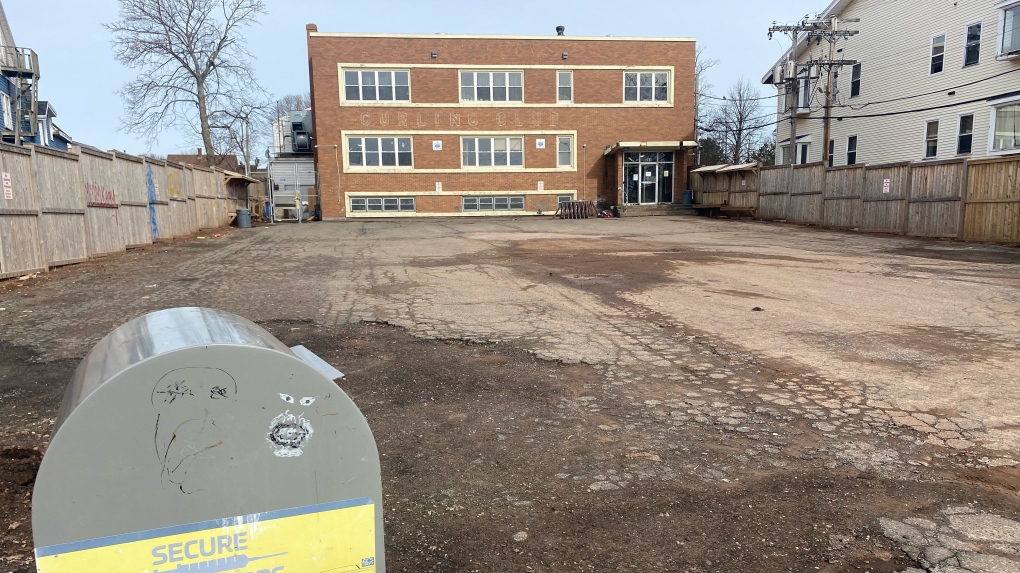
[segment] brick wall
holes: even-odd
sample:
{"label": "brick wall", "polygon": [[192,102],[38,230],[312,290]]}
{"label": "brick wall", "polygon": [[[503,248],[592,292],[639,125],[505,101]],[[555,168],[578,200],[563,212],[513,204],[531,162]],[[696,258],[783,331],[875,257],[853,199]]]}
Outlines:
{"label": "brick wall", "polygon": [[[603,148],[619,141],[681,141],[694,139],[694,73],[695,43],[691,41],[582,40],[551,36],[547,39],[412,37],[351,37],[308,34],[312,101],[324,218],[346,216],[343,192],[434,193],[438,181],[451,197],[421,196],[417,201],[418,212],[459,212],[461,191],[537,192],[540,181],[546,190],[576,192],[577,198],[618,202],[619,170],[607,166]],[[341,105],[339,63],[398,65],[410,70],[411,104]],[[413,139],[414,170],[380,173],[344,167],[341,156],[340,196],[337,192],[337,170],[332,145],[344,150],[343,136],[358,132],[370,136],[399,135],[408,131]],[[459,103],[459,70],[521,65],[524,72],[524,105],[504,104],[467,105]],[[524,136],[525,171],[505,169],[461,169],[460,138],[474,132],[490,132],[511,137]],[[622,108],[624,66],[674,67],[671,107],[636,104]],[[556,104],[556,71],[573,70],[574,104],[601,104],[608,107]],[[575,169],[557,169],[556,137],[575,133]],[[555,210],[555,195],[528,195],[526,211]],[[677,197],[686,178],[682,157],[677,153]],[[433,151],[432,141],[442,141],[442,151]],[[546,149],[537,149],[536,140],[545,139]],[[583,66],[615,66],[611,69],[591,69]],[[528,68],[524,66],[554,66],[558,69]]]}

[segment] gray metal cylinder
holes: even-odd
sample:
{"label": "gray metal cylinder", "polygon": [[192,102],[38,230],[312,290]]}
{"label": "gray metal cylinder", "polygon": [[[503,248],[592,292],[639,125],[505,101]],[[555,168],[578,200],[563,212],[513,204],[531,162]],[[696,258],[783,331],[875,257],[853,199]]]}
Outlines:
{"label": "gray metal cylinder", "polygon": [[[383,514],[378,453],[367,421],[349,397],[331,380],[253,322],[225,312],[200,308],[179,308],[156,312],[125,323],[100,341],[79,365],[65,394],[54,435],[40,467],[33,496],[33,530],[40,570],[67,571],[49,563],[75,556],[83,558],[103,537],[126,543],[201,530],[199,526],[273,519],[362,503],[375,543],[358,559],[358,570],[384,571]],[[199,545],[182,545],[175,557],[172,540],[161,552],[153,545],[150,563],[138,563],[134,571],[219,571],[253,557],[242,552],[195,560]],[[315,565],[330,571],[329,555]],[[354,538],[358,531],[346,531],[342,534]]]}

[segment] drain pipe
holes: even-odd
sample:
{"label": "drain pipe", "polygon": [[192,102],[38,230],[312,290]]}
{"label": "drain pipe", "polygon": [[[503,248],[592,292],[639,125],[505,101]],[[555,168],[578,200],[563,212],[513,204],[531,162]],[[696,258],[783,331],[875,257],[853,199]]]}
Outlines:
{"label": "drain pipe", "polygon": [[587,196],[586,191],[587,172],[586,153],[586,144],[582,144],[583,160],[583,166],[582,181],[582,195],[586,201]]}

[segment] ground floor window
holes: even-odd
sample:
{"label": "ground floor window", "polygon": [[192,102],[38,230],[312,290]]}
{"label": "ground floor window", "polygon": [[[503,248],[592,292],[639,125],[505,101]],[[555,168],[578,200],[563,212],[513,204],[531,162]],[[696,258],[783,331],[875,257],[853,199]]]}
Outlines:
{"label": "ground floor window", "polygon": [[478,211],[524,211],[524,196],[474,196],[474,197],[463,197],[463,211],[467,212]]}
{"label": "ground floor window", "polygon": [[415,212],[415,197],[355,197],[351,199],[351,212]]}
{"label": "ground floor window", "polygon": [[624,156],[625,198],[625,204],[646,204],[673,203],[674,152],[626,152]]}
{"label": "ground floor window", "polygon": [[925,136],[925,149],[924,158],[933,158],[937,156],[938,152],[939,121],[936,120],[927,122]]}
{"label": "ground floor window", "polygon": [[573,201],[574,197],[571,195],[559,195],[557,198],[557,204],[561,204],[567,202]]}
{"label": "ground floor window", "polygon": [[1011,104],[995,108],[994,115],[994,124],[993,147],[993,151],[1007,151],[1020,149],[1020,102],[1016,102]]}

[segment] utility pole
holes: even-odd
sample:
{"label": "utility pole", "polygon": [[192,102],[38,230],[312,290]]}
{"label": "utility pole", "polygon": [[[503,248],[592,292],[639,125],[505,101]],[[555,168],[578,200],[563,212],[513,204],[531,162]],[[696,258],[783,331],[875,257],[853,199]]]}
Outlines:
{"label": "utility pole", "polygon": [[[791,46],[786,63],[773,80],[784,84],[784,94],[792,94],[792,104],[788,108],[790,112],[790,144],[791,168],[796,165],[799,152],[797,141],[797,115],[800,108],[800,92],[801,70],[806,68],[809,87],[811,79],[816,79],[814,72],[825,68],[827,72],[827,83],[825,93],[823,151],[827,154],[830,131],[830,114],[832,105],[833,83],[833,70],[844,65],[854,65],[857,61],[835,60],[835,43],[840,39],[846,39],[860,32],[853,30],[840,30],[840,22],[859,22],[859,18],[841,20],[834,16],[829,19],[805,18],[795,25],[778,25],[774,23],[769,30],[770,40],[775,33],[790,34]],[[829,57],[825,60],[812,60],[805,64],[799,64],[797,60],[798,40],[802,33],[806,33],[808,43],[825,39],[830,43]]]}

